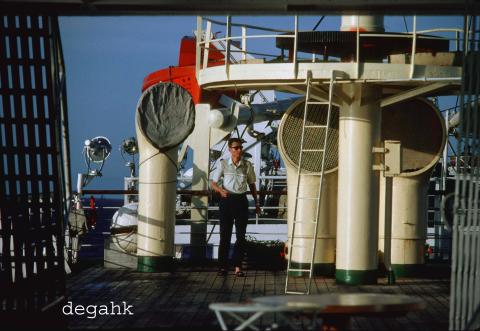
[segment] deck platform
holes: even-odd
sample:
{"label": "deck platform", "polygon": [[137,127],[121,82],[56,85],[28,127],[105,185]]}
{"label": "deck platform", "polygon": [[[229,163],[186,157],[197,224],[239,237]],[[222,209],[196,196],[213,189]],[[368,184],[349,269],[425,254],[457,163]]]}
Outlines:
{"label": "deck platform", "polygon": [[[71,275],[67,281],[67,300],[72,302],[73,308],[77,305],[111,305],[111,301],[119,305],[132,305],[132,315],[106,315],[89,318],[94,315],[70,316],[68,320],[68,329],[75,330],[115,329],[120,330],[198,330],[202,329],[221,330],[213,312],[209,310],[208,305],[213,302],[244,302],[255,297],[284,294],[285,271],[247,270],[246,277],[238,278],[231,271],[227,277],[218,276],[214,267],[190,267],[182,266],[172,273],[141,273],[127,269],[106,269],[100,266],[91,266]],[[395,285],[388,285],[386,278],[379,278],[378,285],[353,286],[337,285],[332,277],[316,277],[312,285],[312,293],[321,293],[336,292],[349,293],[354,292],[404,294],[422,298],[428,307],[424,310],[401,317],[380,318],[354,317],[351,330],[401,330],[436,331],[448,329],[449,307],[449,275],[444,268],[436,268],[432,266],[423,278],[398,279]],[[263,318],[258,325],[265,328],[277,319],[273,314]],[[307,278],[295,278],[300,288]]]}

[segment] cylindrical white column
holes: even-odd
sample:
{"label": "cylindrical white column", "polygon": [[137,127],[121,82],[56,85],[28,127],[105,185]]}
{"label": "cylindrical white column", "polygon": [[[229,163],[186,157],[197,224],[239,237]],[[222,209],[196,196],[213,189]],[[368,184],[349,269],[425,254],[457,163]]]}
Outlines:
{"label": "cylindrical white column", "polygon": [[357,22],[358,22],[359,31],[380,32],[385,32],[384,25],[384,17],[382,16],[362,15],[364,16],[353,15],[341,16],[341,31],[357,31]]}
{"label": "cylindrical white column", "polygon": [[400,277],[415,272],[416,267],[424,263],[424,247],[426,239],[428,202],[428,183],[430,175],[430,170],[429,172],[413,177],[399,177],[393,178],[392,189],[392,197],[396,197],[392,207],[392,254],[391,259],[392,267],[397,277]]}
{"label": "cylindrical white column", "polygon": [[342,87],[345,94],[352,98],[352,102],[348,104],[343,104],[340,109],[339,134],[339,159],[338,182],[337,242],[336,279],[338,283],[355,284],[366,284],[377,283],[378,206],[378,173],[374,172],[372,168],[377,161],[372,152],[372,147],[380,145],[380,123],[381,115],[379,103],[381,92],[377,87],[359,84],[347,84]]}
{"label": "cylindrical white column", "polygon": [[[278,144],[280,153],[287,169],[288,209],[288,243],[293,243],[293,247],[289,247],[288,252],[291,256],[290,268],[309,269],[311,265],[312,251],[315,243],[315,249],[313,263],[314,275],[334,275],[335,254],[337,199],[338,132],[338,107],[333,107],[331,111],[324,170],[324,178],[319,207],[317,200],[302,199],[296,200],[298,177],[298,169],[304,110],[306,105],[303,98],[293,103],[283,117],[278,130]],[[321,181],[322,153],[304,153],[302,160],[302,173],[300,177],[298,197],[317,198]],[[304,149],[318,149],[323,148],[325,129],[313,128],[305,128]],[[310,105],[306,125],[321,125],[326,123],[328,111],[327,105]],[[294,220],[296,222],[293,241],[292,237]],[[293,276],[302,275],[303,273],[291,272]],[[317,226],[317,234],[315,238],[315,226]],[[296,215],[294,213],[297,202]],[[317,224],[313,223],[317,219]]]}
{"label": "cylindrical white column", "polygon": [[149,272],[170,269],[173,261],[174,251],[174,233],[175,217],[177,148],[175,147],[163,153],[154,147],[146,140],[141,131],[137,129],[137,136],[140,155],[139,162],[139,193],[137,245],[138,265],[138,271]]}
{"label": "cylindrical white column", "polygon": [[[292,268],[309,268],[314,237],[315,228],[315,224],[310,223],[317,218],[318,226],[314,259],[314,274],[319,275],[333,275],[335,268],[335,254],[336,232],[337,204],[336,206],[338,171],[325,174],[325,179],[323,183],[321,201],[317,216],[315,215],[317,202],[314,200],[298,200],[297,215],[296,220],[301,222],[296,224],[295,231],[295,239],[294,244],[303,247],[296,247],[291,250],[293,254],[291,258],[291,264]],[[288,206],[288,228],[288,242],[291,242],[294,217],[293,212],[295,209],[295,197],[297,186],[297,168],[287,164]],[[300,181],[299,196],[314,197],[318,195],[321,176],[302,176]]]}
{"label": "cylindrical white column", "polygon": [[[426,240],[426,227],[428,204],[428,183],[430,172],[411,177],[394,177],[392,180],[392,212],[391,263],[396,277],[412,276],[418,274],[424,262],[424,247]],[[379,225],[379,251],[383,253],[385,241],[384,234],[384,215],[380,214]],[[385,190],[385,178],[382,178],[380,185],[380,190]],[[380,210],[383,210],[383,204],[381,199]]]}

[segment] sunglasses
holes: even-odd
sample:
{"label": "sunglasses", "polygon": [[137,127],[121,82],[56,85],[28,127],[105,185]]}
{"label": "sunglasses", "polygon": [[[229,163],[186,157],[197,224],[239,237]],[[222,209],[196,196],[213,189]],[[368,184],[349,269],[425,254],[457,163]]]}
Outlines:
{"label": "sunglasses", "polygon": [[231,148],[235,150],[240,150],[238,149],[242,150],[243,148],[243,146],[232,146]]}

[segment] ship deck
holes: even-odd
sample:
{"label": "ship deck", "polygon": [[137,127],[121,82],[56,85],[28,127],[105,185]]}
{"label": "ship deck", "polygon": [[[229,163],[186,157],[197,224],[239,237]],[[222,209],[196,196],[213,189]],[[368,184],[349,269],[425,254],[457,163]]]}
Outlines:
{"label": "ship deck", "polygon": [[[119,330],[198,330],[202,329],[221,330],[213,312],[207,306],[214,302],[245,302],[255,297],[284,294],[285,271],[275,271],[251,269],[246,270],[246,277],[238,278],[231,271],[227,277],[218,276],[215,267],[181,266],[173,273],[142,273],[128,269],[107,269],[97,264],[82,268],[68,277],[67,284],[67,299],[74,305],[109,305],[111,300],[120,305],[124,301],[131,306],[132,315],[114,315],[89,318],[85,315],[68,317],[68,329],[75,330],[114,329]],[[347,293],[353,292],[403,294],[419,297],[425,301],[427,309],[417,312],[411,312],[403,317],[356,317],[352,319],[351,330],[448,330],[450,281],[449,272],[444,266],[430,265],[422,278],[398,279],[394,285],[388,285],[386,278],[379,278],[377,285],[348,286],[336,284],[334,278],[324,277],[315,277],[312,286],[312,293],[328,293],[332,292]],[[264,317],[256,325],[264,329],[277,319],[276,315],[272,314]],[[299,277],[294,279],[299,288],[305,283],[306,278]]]}

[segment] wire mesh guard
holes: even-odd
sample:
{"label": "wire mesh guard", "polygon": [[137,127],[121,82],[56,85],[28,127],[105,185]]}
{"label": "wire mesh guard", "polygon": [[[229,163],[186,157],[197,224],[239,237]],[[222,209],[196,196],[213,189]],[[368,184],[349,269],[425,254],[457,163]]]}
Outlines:
{"label": "wire mesh guard", "polygon": [[[305,101],[299,103],[285,114],[285,119],[279,132],[280,136],[280,140],[285,153],[285,157],[292,163],[297,166],[299,162],[299,155],[302,133],[303,120],[305,105]],[[307,115],[304,142],[304,149],[322,149],[325,135],[325,128],[313,127],[320,125],[326,125],[328,109],[328,105],[310,105]],[[338,134],[339,112],[338,107],[332,106],[332,109],[325,158],[325,172],[335,169],[338,165]],[[322,161],[322,152],[306,153],[302,156],[302,169],[313,173],[317,173],[321,171]],[[312,129],[307,127],[312,125]]]}

